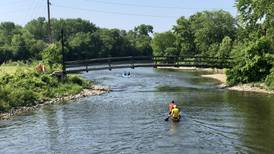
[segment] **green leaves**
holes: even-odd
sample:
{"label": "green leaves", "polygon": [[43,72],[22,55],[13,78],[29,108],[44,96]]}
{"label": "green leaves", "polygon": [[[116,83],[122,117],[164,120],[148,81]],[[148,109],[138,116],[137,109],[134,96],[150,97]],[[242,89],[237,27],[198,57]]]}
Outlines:
{"label": "green leaves", "polygon": [[240,13],[240,16],[244,23],[249,26],[253,26],[258,23],[261,22],[262,24],[262,22],[266,23],[267,27],[270,27],[272,23],[273,25],[274,9],[274,4],[272,0],[236,0],[236,6],[238,9]]}
{"label": "green leaves", "polygon": [[[170,55],[171,53],[176,53],[176,55],[178,55],[178,51],[175,47],[176,40],[175,36],[172,32],[168,31],[169,32],[159,33],[155,33],[154,37],[151,44],[153,51],[153,55],[158,56]],[[176,50],[175,52],[174,52],[175,48]],[[176,52],[177,51],[177,54]]]}
{"label": "green leaves", "polygon": [[271,72],[267,77],[265,81],[266,85],[270,88],[268,89],[274,90],[274,67],[272,67]]}
{"label": "green leaves", "polygon": [[53,77],[49,74],[42,74],[36,73],[29,65],[30,69],[19,70],[14,74],[8,74],[0,77],[0,112],[6,112],[12,108],[15,108],[23,106],[31,106],[35,105],[38,100],[43,100],[55,97],[59,97],[61,96],[79,93],[82,89],[88,87],[91,83],[77,76],[69,76],[64,82],[60,82],[57,78]]}
{"label": "green leaves", "polygon": [[60,44],[50,44],[42,53],[42,58],[44,62],[50,66],[50,68],[52,68],[54,64],[60,64],[62,62],[61,55],[62,57],[61,52],[61,48]]}
{"label": "green leaves", "polygon": [[271,41],[265,37],[261,38],[255,42],[250,42],[245,46],[239,46],[239,52],[240,52],[242,56],[235,56],[236,60],[236,64],[232,69],[227,71],[227,77],[229,84],[246,83],[253,82],[257,82],[259,81],[264,82],[265,78],[270,74],[270,70],[273,66],[273,61],[274,59],[269,55],[273,55],[271,51],[273,51],[273,49],[271,49]]}
{"label": "green leaves", "polygon": [[211,11],[213,12],[206,11],[197,13],[191,16],[189,20],[191,25],[190,27],[193,34],[195,46],[196,46],[199,53],[205,54],[207,53],[210,46],[214,43],[221,43],[223,39],[227,36],[231,38],[232,40],[235,36],[235,31],[236,31],[234,18],[227,12],[221,10],[219,11]]}

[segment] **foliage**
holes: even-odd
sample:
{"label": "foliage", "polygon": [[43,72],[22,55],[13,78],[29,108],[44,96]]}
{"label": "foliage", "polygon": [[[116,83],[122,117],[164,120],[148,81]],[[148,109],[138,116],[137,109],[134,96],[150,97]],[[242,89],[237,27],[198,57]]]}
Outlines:
{"label": "foliage", "polygon": [[[165,38],[170,47],[174,47],[178,50],[176,54],[179,55],[194,55],[198,54],[209,55],[216,55],[221,57],[229,55],[231,50],[232,43],[235,37],[236,29],[235,23],[235,19],[227,12],[222,10],[218,11],[207,11],[199,12],[193,15],[188,19],[184,17],[180,17],[177,21],[177,25],[173,26],[172,32],[169,32],[169,38]],[[165,51],[165,45],[156,47],[154,42],[152,45],[152,48],[154,44],[154,53],[159,55],[160,51],[163,52]],[[156,42],[160,42],[158,37],[162,35],[156,34],[153,39],[158,39]],[[168,40],[172,35],[176,37]],[[161,53],[162,56],[166,54]]]}
{"label": "foliage", "polygon": [[227,71],[228,81],[231,84],[243,83],[254,82],[261,82],[265,81],[266,85],[271,89],[273,89],[273,84],[274,80],[273,76],[274,56],[274,19],[273,21],[274,13],[274,2],[267,0],[253,0],[255,1],[247,0],[236,0],[236,5],[240,13],[239,18],[239,26],[237,32],[237,39],[234,43],[232,51],[232,56],[236,58],[235,65],[233,68]]}
{"label": "foliage", "polygon": [[40,74],[36,72],[32,68],[27,69],[19,69],[13,74],[7,74],[0,77],[0,112],[5,112],[11,109],[11,108],[15,108],[23,106],[32,106],[36,104],[38,100],[43,100],[55,97],[59,97],[61,96],[79,93],[82,89],[89,86],[91,83],[77,76],[70,76],[63,82],[59,81],[57,78],[53,77],[49,74]]}
{"label": "foliage", "polygon": [[193,33],[194,37],[194,42],[197,49],[199,53],[206,54],[208,50],[208,49],[212,43],[221,43],[224,37],[228,36],[233,39],[235,34],[235,21],[233,17],[227,12],[220,10],[221,11],[216,11],[208,12],[210,11],[199,12],[191,16],[189,20],[191,24],[191,29]]}
{"label": "foliage", "polygon": [[268,89],[274,90],[274,66],[271,70],[271,73],[267,76],[266,81],[266,85],[270,88]]}
{"label": "foliage", "polygon": [[[44,17],[40,17],[29,22],[23,27],[11,22],[4,22],[0,23],[0,64],[10,61],[15,61],[20,60],[25,62],[29,61],[42,60],[52,69],[60,67],[61,58],[60,32],[62,28],[64,29],[65,47],[65,60],[72,60],[84,59],[113,56],[136,56],[140,55],[149,56],[153,54],[157,56],[172,55],[194,55],[198,54],[221,57],[234,57],[234,64],[233,68],[227,71],[228,81],[231,84],[264,81],[271,86],[272,74],[270,74],[270,70],[273,64],[274,35],[274,3],[270,0],[236,0],[236,6],[239,12],[239,16],[235,19],[227,12],[222,10],[197,12],[188,18],[182,17],[178,18],[171,31],[153,34],[153,26],[144,24],[139,25],[128,31],[116,29],[108,29],[98,27],[89,21],[78,18],[76,19],[52,19],[52,32],[53,44],[48,44],[47,31],[47,27],[48,23]],[[43,77],[45,81],[52,83],[46,77]],[[5,107],[5,103],[1,103]]]}
{"label": "foliage", "polygon": [[50,68],[52,68],[54,64],[61,64],[62,60],[61,50],[61,46],[58,44],[50,44],[42,53],[42,58],[44,62],[50,66]]}
{"label": "foliage", "polygon": [[274,59],[270,56],[272,53],[273,49],[271,49],[270,42],[269,40],[265,38],[261,38],[255,42],[249,42],[246,46],[245,48],[241,47],[240,52],[235,57],[236,59],[235,66],[231,69],[227,71],[227,77],[229,84],[246,83],[258,81],[264,81],[266,77],[270,72],[271,67],[272,69],[273,61]]}
{"label": "foliage", "polygon": [[269,24],[273,24],[274,10],[274,4],[272,0],[236,0],[236,6],[240,13],[240,16],[244,23],[246,23],[246,25],[253,26],[259,22],[260,20],[264,20],[264,21],[267,25]]}
{"label": "foliage", "polygon": [[134,31],[139,35],[144,35],[149,36],[150,33],[153,33],[153,26],[149,25],[142,24],[134,28]]}
{"label": "foliage", "polygon": [[181,18],[177,19],[177,26],[176,24],[173,28],[174,35],[176,36],[176,40],[175,42],[178,49],[180,49],[180,50],[181,55],[185,55],[183,54],[189,55],[193,54],[192,55],[196,54],[197,51],[196,50],[194,42],[194,37],[193,32],[191,29],[191,24],[189,20],[184,17],[179,17]]}
{"label": "foliage", "polygon": [[109,29],[96,27],[93,23],[79,18],[75,19],[52,19],[52,33],[53,45],[48,44],[48,38],[47,21],[43,16],[30,21],[24,27],[18,26],[11,22],[2,22],[0,25],[0,64],[12,60],[14,61],[19,60],[44,60],[51,66],[55,63],[60,63],[60,56],[56,55],[60,53],[61,29],[64,28],[65,48],[65,56],[66,60],[73,60],[95,58],[113,56],[111,57],[122,56],[147,55],[152,55],[151,40],[151,35],[153,32],[153,26],[142,24],[129,31],[114,29]]}
{"label": "foliage", "polygon": [[167,54],[166,51],[170,52],[170,49],[167,48],[173,48],[174,50],[175,46],[175,43],[176,39],[174,34],[172,32],[168,31],[169,32],[159,33],[154,34],[154,37],[151,44],[153,50],[153,54],[156,56],[163,56]]}
{"label": "foliage", "polygon": [[226,57],[230,57],[230,55],[232,48],[233,43],[232,45],[232,39],[230,37],[226,36],[222,41],[222,44],[221,42],[220,47],[217,53],[216,52],[217,57],[221,57],[222,58]]}

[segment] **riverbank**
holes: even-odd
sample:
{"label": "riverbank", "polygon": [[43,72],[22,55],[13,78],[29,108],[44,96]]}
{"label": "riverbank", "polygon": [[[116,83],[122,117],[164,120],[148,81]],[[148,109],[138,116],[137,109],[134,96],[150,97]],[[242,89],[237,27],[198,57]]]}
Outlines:
{"label": "riverbank", "polygon": [[110,92],[112,90],[108,87],[105,87],[97,85],[93,85],[88,88],[83,89],[80,93],[73,95],[73,94],[65,96],[53,98],[49,100],[44,100],[36,101],[34,106],[28,107],[20,107],[15,109],[11,109],[9,112],[1,113],[0,114],[0,120],[6,120],[17,115],[19,115],[23,113],[29,112],[44,106],[46,105],[55,104],[61,104],[68,101],[75,100],[86,97],[91,96],[99,95]]}
{"label": "riverbank", "polygon": [[[223,69],[210,69],[206,68],[206,69],[201,68],[189,67],[180,67],[176,68],[170,67],[161,67],[161,69],[165,69],[184,70],[195,70],[200,71],[207,72],[206,74],[202,74],[201,77],[210,78],[218,80],[220,83],[217,87],[221,89],[225,89],[237,91],[255,92],[271,94],[274,94],[274,91],[268,90],[266,86],[263,84],[253,83],[245,84],[241,84],[233,86],[229,86],[227,83],[227,78],[225,74]],[[208,74],[209,73],[211,74]]]}
{"label": "riverbank", "polygon": [[255,92],[271,94],[274,94],[274,91],[268,90],[264,84],[254,83],[245,84],[241,84],[233,86],[231,86],[227,85],[226,78],[226,76],[227,75],[218,73],[219,74],[211,74],[201,75],[202,77],[211,78],[215,79],[221,82],[221,84],[217,86],[219,87],[219,88],[231,90],[240,91]]}
{"label": "riverbank", "polygon": [[33,110],[41,106],[80,98],[83,97],[101,94],[105,92],[109,91],[109,88],[99,86],[95,86],[91,81],[84,78],[78,75],[68,75],[63,79],[56,77],[53,72],[58,71],[58,67],[54,68],[47,67],[47,71],[43,72],[37,69],[36,64],[20,64],[19,62],[15,62],[15,64],[11,63],[0,66],[0,119],[7,119],[12,116],[17,115],[21,113]]}

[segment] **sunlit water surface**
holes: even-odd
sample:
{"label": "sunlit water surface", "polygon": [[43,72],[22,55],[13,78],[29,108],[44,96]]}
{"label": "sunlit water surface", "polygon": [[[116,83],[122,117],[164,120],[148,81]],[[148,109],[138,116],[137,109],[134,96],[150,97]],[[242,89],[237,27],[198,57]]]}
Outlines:
{"label": "sunlit water surface", "polygon": [[[99,84],[110,86],[114,91],[100,96],[87,97],[76,101],[68,102],[62,105],[53,105],[44,107],[34,112],[18,116],[11,120],[5,121],[0,121],[0,153],[116,153],[189,153],[270,153],[274,151],[274,97],[270,95],[222,90],[216,88],[217,81],[199,77],[199,72],[185,71],[157,70],[146,68],[139,68],[134,70],[128,69],[91,72],[83,75]],[[182,109],[182,121],[177,123],[163,121],[167,116],[168,104],[173,98]],[[121,76],[124,71],[131,71],[131,77],[127,78]]]}

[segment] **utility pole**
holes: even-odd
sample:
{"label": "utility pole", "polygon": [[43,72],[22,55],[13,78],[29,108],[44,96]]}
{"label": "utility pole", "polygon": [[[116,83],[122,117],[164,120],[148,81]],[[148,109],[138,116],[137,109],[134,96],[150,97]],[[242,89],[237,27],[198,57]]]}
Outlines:
{"label": "utility pole", "polygon": [[50,6],[51,4],[49,0],[47,0],[47,4],[48,14],[48,39],[49,43],[52,43],[51,29],[51,25],[50,12]]}

